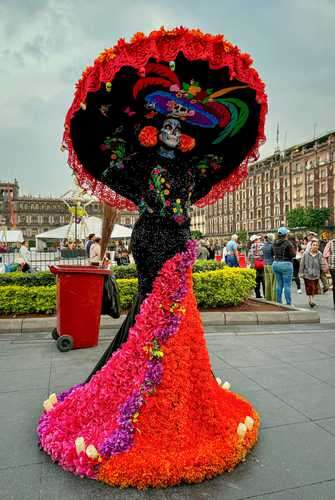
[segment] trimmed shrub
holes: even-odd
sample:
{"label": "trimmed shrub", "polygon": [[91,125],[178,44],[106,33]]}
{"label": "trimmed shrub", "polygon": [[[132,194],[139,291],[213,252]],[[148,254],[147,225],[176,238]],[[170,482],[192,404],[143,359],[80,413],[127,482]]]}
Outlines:
{"label": "trimmed shrub", "polygon": [[5,286],[1,287],[0,296],[0,314],[6,315],[11,314],[47,313],[47,314],[55,312],[55,305],[56,299],[55,286],[23,286],[13,285],[11,286]]}
{"label": "trimmed shrub", "polygon": [[223,261],[219,262],[214,260],[210,260],[201,259],[197,260],[196,260],[193,266],[193,273],[199,273],[208,271],[212,271],[220,269],[222,269],[225,267],[225,263]]}
{"label": "trimmed shrub", "polygon": [[[15,285],[31,287],[32,286],[45,286],[54,285],[56,282],[56,276],[49,271],[41,271],[43,272],[29,273],[16,272],[0,274],[0,287],[3,286]],[[218,262],[214,260],[197,260],[193,267],[193,272],[196,273],[221,269],[225,267],[223,262]],[[113,267],[113,273],[117,279],[137,278],[137,272],[135,264],[130,264],[126,266],[117,266]]]}
{"label": "trimmed shrub", "polygon": [[198,306],[204,308],[209,308],[238,305],[249,297],[251,291],[255,286],[255,282],[256,272],[252,269],[235,268],[225,267],[224,269],[215,271],[193,274],[193,284]]}
{"label": "trimmed shrub", "polygon": [[117,282],[119,288],[120,294],[120,301],[122,310],[126,310],[130,308],[135,299],[138,289],[138,282],[137,278],[132,278],[130,279],[118,279]]}
{"label": "trimmed shrub", "polygon": [[128,264],[130,265],[120,266],[116,266],[112,269],[114,276],[118,279],[137,278],[137,274],[136,265],[134,264]]}
{"label": "trimmed shrub", "polygon": [[0,274],[0,287],[14,285],[28,287],[46,286],[55,285],[56,280],[55,275],[48,271],[43,272],[29,273],[17,272]]}
{"label": "trimmed shrub", "polygon": [[[210,308],[234,305],[238,305],[249,296],[251,291],[255,285],[255,271],[251,269],[245,269],[225,267],[221,270],[193,274],[193,284],[195,293],[199,307],[206,308]],[[2,286],[0,294],[0,314],[6,315],[13,314],[44,313],[51,313],[55,311],[56,303],[56,299],[55,286],[24,286],[12,285],[10,286]],[[121,306],[122,310],[127,310],[133,302],[137,293],[138,283],[136,278],[129,279],[117,279],[119,285]]]}

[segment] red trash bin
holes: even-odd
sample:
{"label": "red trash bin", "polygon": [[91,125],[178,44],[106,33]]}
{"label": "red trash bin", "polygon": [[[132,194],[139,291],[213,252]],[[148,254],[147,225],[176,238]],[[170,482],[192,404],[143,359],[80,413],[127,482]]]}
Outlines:
{"label": "red trash bin", "polygon": [[104,282],[105,276],[110,274],[110,270],[89,266],[59,265],[52,265],[49,270],[57,276],[56,284],[57,296],[57,328],[53,330],[52,336],[57,342],[58,349],[63,352],[71,350],[73,348],[83,348],[96,346],[98,341]]}

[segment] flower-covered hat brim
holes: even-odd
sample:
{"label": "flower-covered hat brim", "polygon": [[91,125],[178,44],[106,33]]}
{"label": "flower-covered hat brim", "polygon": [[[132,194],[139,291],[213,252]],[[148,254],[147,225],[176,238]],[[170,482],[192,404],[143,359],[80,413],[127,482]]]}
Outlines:
{"label": "flower-covered hat brim", "polygon": [[[183,105],[190,111],[194,111],[194,115],[182,118],[187,134],[195,139],[196,146],[189,155],[212,155],[225,157],[227,175],[212,186],[209,192],[196,202],[199,207],[209,204],[223,197],[225,193],[236,189],[246,177],[248,162],[257,160],[259,146],[265,141],[264,126],[267,109],[267,99],[263,82],[252,65],[251,57],[229,42],[221,35],[205,34],[198,30],[179,28],[168,31],[162,28],[147,35],[137,33],[129,43],[122,39],[114,47],[103,52],[95,61],[93,66],[86,69],[76,86],[75,97],[66,117],[63,145],[69,152],[68,161],[83,188],[109,204],[120,209],[136,210],[136,205],[128,196],[117,193],[100,180],[93,170],[88,168],[86,158],[94,156],[83,139],[82,152],[78,149],[76,140],[81,134],[81,117],[85,108],[88,112],[84,119],[85,123],[89,123],[89,113],[93,106],[104,106],[111,110],[112,122],[129,130],[129,136],[124,137],[125,144],[129,144],[135,155],[137,144],[131,131],[136,131],[138,117],[144,120],[158,120],[160,113],[164,117],[169,115],[166,108],[168,99],[164,94],[172,94],[174,103]],[[160,101],[161,113],[146,109],[146,98],[156,92],[163,96]],[[99,141],[93,130],[91,142],[96,144],[94,151],[98,151]],[[70,128],[76,120],[79,125],[76,138]],[[179,85],[181,94],[177,94]],[[100,158],[95,158],[97,164]],[[214,89],[212,83],[214,77]]]}

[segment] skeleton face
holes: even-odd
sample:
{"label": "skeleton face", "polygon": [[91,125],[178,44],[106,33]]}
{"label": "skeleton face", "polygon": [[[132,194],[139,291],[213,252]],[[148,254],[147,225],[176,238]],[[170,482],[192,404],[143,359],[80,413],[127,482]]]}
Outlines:
{"label": "skeleton face", "polygon": [[164,122],[160,132],[159,137],[160,141],[170,148],[174,149],[179,145],[181,134],[181,128],[180,124],[178,120],[171,118],[167,118]]}

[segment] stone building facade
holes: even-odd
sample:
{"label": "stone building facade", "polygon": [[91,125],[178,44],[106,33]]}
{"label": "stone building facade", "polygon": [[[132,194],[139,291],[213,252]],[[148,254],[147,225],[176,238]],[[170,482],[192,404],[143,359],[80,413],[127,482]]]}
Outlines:
{"label": "stone building facade", "polygon": [[[19,185],[16,179],[14,182],[0,182],[0,227],[5,225],[8,229],[15,228],[23,231],[24,239],[33,240],[36,235],[69,223],[70,219],[70,215],[67,207],[61,199],[54,197],[43,197],[28,195],[20,195]],[[119,216],[118,223],[132,227],[137,220],[138,214],[122,211]],[[88,216],[94,216],[101,217],[101,206],[98,202],[94,202],[87,207]]]}
{"label": "stone building facade", "polygon": [[226,240],[232,233],[244,230],[249,233],[268,232],[286,224],[286,215],[289,210],[300,207],[331,208],[331,216],[328,222],[329,228],[333,231],[334,224],[335,188],[335,131],[300,145],[291,147],[253,164],[249,168],[249,176],[235,192],[227,194],[224,199],[202,209],[195,207],[192,213],[192,229],[199,230],[208,238],[217,240],[221,242]]}

